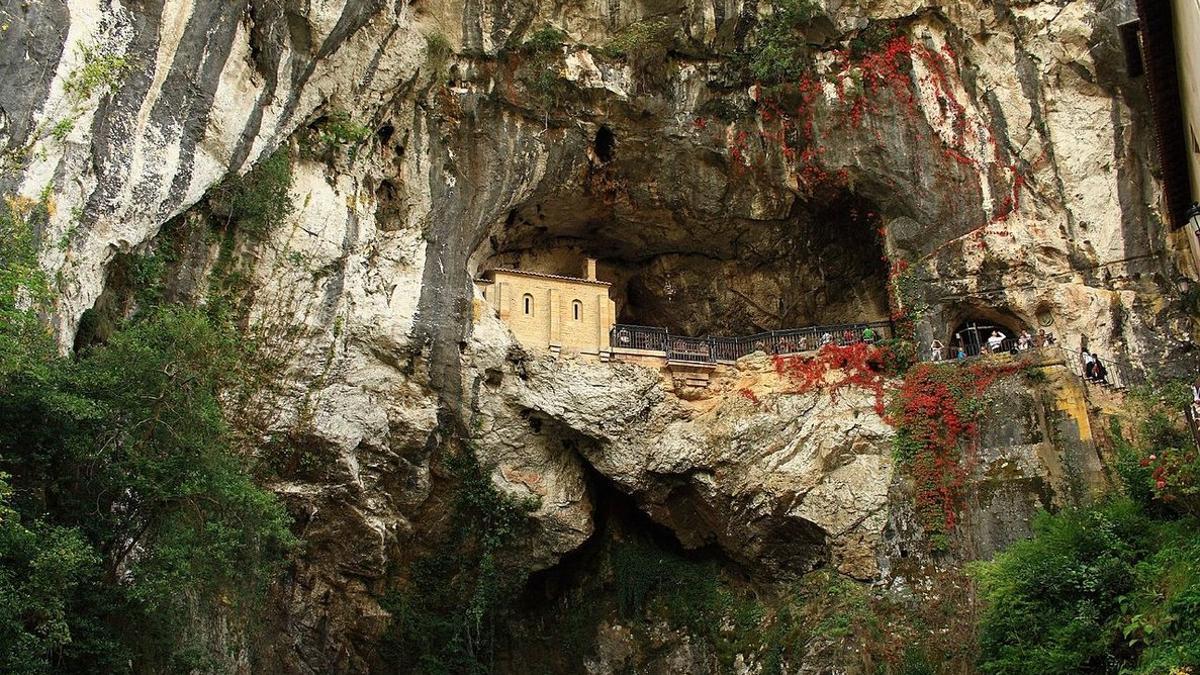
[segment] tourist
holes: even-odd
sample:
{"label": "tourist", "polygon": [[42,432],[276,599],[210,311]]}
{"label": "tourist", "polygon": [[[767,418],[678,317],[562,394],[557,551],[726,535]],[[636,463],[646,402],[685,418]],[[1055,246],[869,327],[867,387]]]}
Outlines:
{"label": "tourist", "polygon": [[823,334],[820,340],[820,346],[823,347],[832,343],[833,338],[830,332],[826,331]]}
{"label": "tourist", "polygon": [[1039,329],[1039,337],[1041,337],[1043,344],[1039,346],[1050,346],[1055,344],[1055,339],[1052,333],[1048,332],[1043,329]]}
{"label": "tourist", "polygon": [[957,352],[957,359],[966,359],[967,355],[965,348],[965,346],[960,343]]}
{"label": "tourist", "polygon": [[1001,350],[1004,340],[1003,335],[998,331],[993,331],[987,342],[987,346],[992,353],[997,353]]}
{"label": "tourist", "polygon": [[1092,380],[1094,376],[1094,367],[1096,362],[1095,358],[1086,348],[1081,351],[1081,356],[1083,367],[1083,371],[1085,379]]}
{"label": "tourist", "polygon": [[875,331],[871,326],[867,326],[862,333],[862,337],[863,341],[869,344],[873,344],[876,340],[877,336]]}
{"label": "tourist", "polygon": [[930,344],[931,354],[931,360],[935,362],[941,361],[943,358],[943,352],[944,346],[938,339],[934,338]]}
{"label": "tourist", "polygon": [[1100,384],[1107,385],[1107,371],[1101,360],[1093,354],[1093,374],[1092,381]]}
{"label": "tourist", "polygon": [[846,329],[843,334],[842,339],[842,345],[847,346],[856,342],[857,335],[855,331],[851,329]]}
{"label": "tourist", "polygon": [[1029,350],[1033,345],[1033,339],[1028,330],[1023,330],[1018,340],[1017,349],[1022,352]]}

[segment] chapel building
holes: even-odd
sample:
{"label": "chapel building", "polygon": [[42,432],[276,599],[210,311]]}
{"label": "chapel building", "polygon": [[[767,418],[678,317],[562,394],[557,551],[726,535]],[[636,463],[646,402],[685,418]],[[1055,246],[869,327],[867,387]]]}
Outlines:
{"label": "chapel building", "polygon": [[588,258],[582,278],[538,272],[500,268],[489,271],[476,282],[488,303],[523,346],[559,353],[564,350],[607,358],[611,353],[610,335],[616,319],[616,306],[609,296],[611,284],[597,279],[595,259]]}

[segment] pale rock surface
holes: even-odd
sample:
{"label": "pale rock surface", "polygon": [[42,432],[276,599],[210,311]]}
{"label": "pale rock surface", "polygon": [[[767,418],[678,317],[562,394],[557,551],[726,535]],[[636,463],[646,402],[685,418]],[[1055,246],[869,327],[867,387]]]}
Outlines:
{"label": "pale rock surface", "polygon": [[[882,214],[881,251],[866,246],[873,233],[849,230],[829,248],[809,248],[806,237],[840,230],[809,199],[779,148],[756,140],[756,170],[730,151],[742,131],[758,133],[757,117],[724,123],[702,106],[717,99],[748,111],[753,88],[721,73],[723,57],[744,29],[738,18],[769,3],[636,0],[605,2],[167,2],[159,4],[33,0],[14,11],[0,44],[0,191],[35,198],[49,186],[54,209],[44,228],[44,267],[59,279],[56,320],[62,347],[103,289],[113,254],[149,245],[165,223],[191,209],[224,177],[245,172],[283,143],[300,156],[296,131],[337,109],[381,133],[329,163],[295,159],[294,217],[240,253],[256,258],[251,328],[285,363],[276,391],[262,402],[263,452],[285,441],[307,462],[274,482],[308,545],[291,581],[279,591],[280,639],[274,664],[286,672],[364,671],[388,618],[377,602],[392,565],[421,546],[420,534],[441,517],[432,459],[448,438],[465,429],[502,490],[538,498],[537,535],[523,545],[530,569],[549,568],[593,533],[592,471],[610,481],[688,546],[713,545],[764,579],[788,578],[826,562],[860,580],[888,574],[893,518],[891,435],[868,392],[789,394],[767,360],[752,359],[723,374],[707,392],[682,392],[652,369],[523,353],[472,292],[470,280],[494,255],[519,257],[550,248],[598,250],[613,258],[600,269],[669,301],[662,308],[709,323],[739,308],[738,325],[770,323],[778,298],[798,298],[829,278],[854,292],[836,302],[816,293],[796,316],[831,307],[840,318],[882,309],[883,289],[842,276],[846,248],[874,263],[882,253],[911,261],[930,307],[917,326],[923,342],[975,317],[1036,326],[1038,315],[1072,349],[1088,336],[1104,356],[1169,362],[1193,331],[1170,288],[1180,260],[1161,226],[1143,83],[1125,77],[1114,26],[1132,16],[1131,3],[1078,0],[1006,4],[977,0],[827,0],[827,23],[842,31],[862,29],[869,20],[900,19],[913,42],[955,53],[947,85],[964,109],[965,165],[940,153],[955,131],[921,62],[916,114],[883,98],[881,115],[852,130],[838,124],[835,86],[817,103],[814,143],[826,149],[821,169],[849,172],[854,195]],[[644,91],[631,68],[573,44],[563,50],[560,75],[585,93],[547,111],[498,50],[543,24],[562,28],[574,43],[602,47],[636,20],[675,16],[689,55],[671,64],[662,86]],[[72,98],[65,85],[81,67],[84,46],[126,62],[117,88]],[[599,168],[593,140],[602,124],[616,133],[616,159]],[[426,56],[426,36],[443,36],[456,52],[438,73]],[[993,210],[1013,191],[1011,166],[1024,178],[1015,212],[992,223]],[[614,627],[601,661],[622,662],[628,640]],[[1034,475],[1055,475],[1024,455],[1000,454]],[[693,663],[684,639],[671,662]],[[74,121],[68,134],[51,133],[65,117]]]}

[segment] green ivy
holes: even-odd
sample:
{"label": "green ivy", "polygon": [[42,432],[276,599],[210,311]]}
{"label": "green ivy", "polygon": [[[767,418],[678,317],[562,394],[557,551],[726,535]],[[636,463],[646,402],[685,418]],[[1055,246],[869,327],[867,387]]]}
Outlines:
{"label": "green ivy", "polygon": [[521,536],[529,532],[529,513],[536,509],[536,501],[516,499],[500,492],[491,480],[491,468],[480,463],[473,449],[468,446],[447,458],[446,466],[453,482],[453,511],[449,531],[433,552],[418,559],[410,567],[407,584],[385,595],[380,602],[393,616],[393,623],[381,646],[382,657],[401,672],[446,673],[490,673],[498,640],[524,581],[523,569],[505,555]]}

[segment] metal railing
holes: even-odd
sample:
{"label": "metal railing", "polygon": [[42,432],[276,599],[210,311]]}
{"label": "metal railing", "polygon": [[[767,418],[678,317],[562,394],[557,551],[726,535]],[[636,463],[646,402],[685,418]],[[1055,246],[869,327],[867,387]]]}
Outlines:
{"label": "metal railing", "polygon": [[1067,368],[1080,377],[1086,380],[1108,385],[1118,389],[1124,389],[1145,384],[1149,381],[1144,370],[1135,366],[1127,360],[1105,356],[1093,353],[1093,357],[1097,359],[1102,366],[1102,377],[1097,377],[1095,370],[1090,378],[1086,372],[1082,352],[1063,347],[1055,346],[1062,354]]}
{"label": "metal railing", "polygon": [[1116,389],[1126,389],[1130,387],[1145,384],[1148,380],[1144,371],[1126,360],[1093,353],[1093,357],[1098,360],[1102,367],[1100,371],[1093,370],[1090,376],[1086,371],[1082,352],[1054,344],[1039,346],[1033,343],[1022,343],[1019,339],[1005,338],[999,342],[983,343],[977,347],[967,344],[959,352],[957,347],[943,349],[939,359],[929,345],[920,350],[918,358],[923,361],[945,361],[970,360],[989,355],[1008,354],[1017,356],[1028,353],[1045,354],[1052,353],[1061,359],[1066,368],[1079,377],[1091,382],[1108,385]]}
{"label": "metal railing", "polygon": [[[742,337],[694,337],[671,334],[667,328],[624,324],[617,324],[610,331],[611,348],[656,352],[673,362],[708,364],[713,363],[730,363],[758,351],[774,355],[788,355],[818,350],[828,344],[843,346],[863,342],[865,331],[870,328],[876,341],[892,339],[895,330],[889,321],[868,322],[819,326],[765,332]],[[918,359],[924,361],[949,361],[977,358],[991,354],[1010,354],[1039,353],[1044,355],[1051,349],[1060,356],[1066,367],[1079,377],[1122,390],[1148,382],[1145,372],[1123,359],[1094,354],[1104,367],[1104,378],[1087,377],[1081,352],[1055,344],[1038,346],[1034,343],[1006,337],[997,343],[964,344],[962,356],[952,347],[943,347],[940,360],[927,345],[918,351]]]}
{"label": "metal railing", "polygon": [[778,355],[793,354],[816,350],[827,344],[847,345],[861,342],[886,340],[895,336],[892,323],[885,321],[819,326],[773,331],[738,337],[694,337],[674,335],[664,328],[622,324],[615,325],[610,331],[610,344],[612,348],[662,352],[668,360],[693,363],[730,363],[758,351]]}

